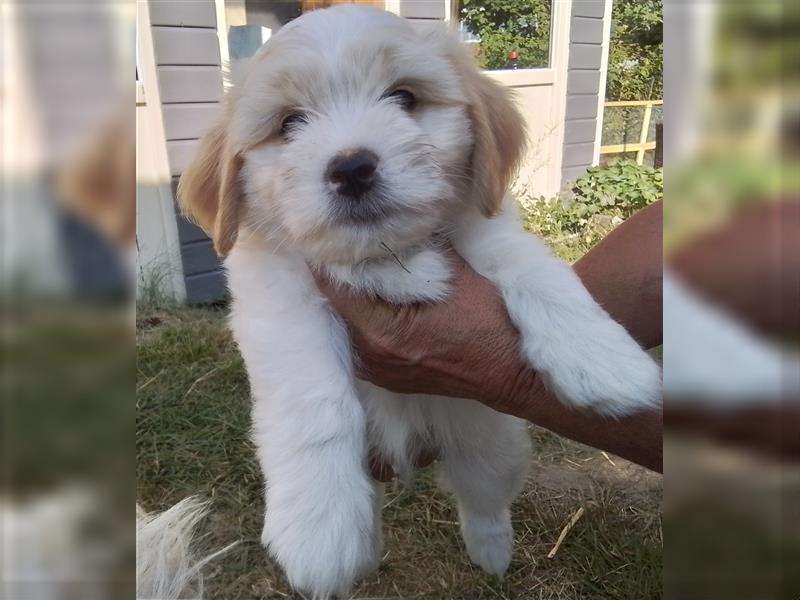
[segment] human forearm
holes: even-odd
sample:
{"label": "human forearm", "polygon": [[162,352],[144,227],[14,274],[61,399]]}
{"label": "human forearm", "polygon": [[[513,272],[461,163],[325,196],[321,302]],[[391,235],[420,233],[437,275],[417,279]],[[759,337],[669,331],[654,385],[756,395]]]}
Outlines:
{"label": "human forearm", "polygon": [[[497,349],[492,364],[497,366],[481,377],[476,376],[473,385],[481,400],[499,410],[518,416],[577,441],[606,450],[655,470],[662,470],[662,411],[647,411],[617,420],[607,419],[566,407],[548,392],[541,378],[523,362],[515,351],[516,340],[502,321],[498,321],[497,340],[487,344]],[[575,270],[592,296],[646,348],[661,344],[661,202],[637,214],[613,232],[575,265]]]}
{"label": "human forearm", "polygon": [[561,403],[547,390],[541,378],[522,365],[518,370],[509,368],[504,378],[509,382],[508,391],[498,398],[495,390],[486,389],[479,399],[488,405],[519,417],[571,439],[609,452],[658,472],[662,472],[662,442],[663,422],[661,410],[648,411],[617,419],[602,418],[595,414],[580,412]]}

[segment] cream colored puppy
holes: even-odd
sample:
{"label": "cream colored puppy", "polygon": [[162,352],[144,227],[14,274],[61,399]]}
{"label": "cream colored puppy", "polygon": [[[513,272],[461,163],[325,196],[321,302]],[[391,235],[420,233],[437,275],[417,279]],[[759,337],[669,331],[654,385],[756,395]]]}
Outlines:
{"label": "cream colored puppy", "polygon": [[282,29],[260,49],[228,96],[224,117],[204,138],[196,158],[181,180],[180,195],[184,208],[212,237],[225,262],[232,298],[231,325],[248,370],[253,398],[253,433],[266,481],[266,514],[262,540],[294,586],[318,599],[347,594],[355,580],[377,564],[380,552],[380,492],[366,469],[369,451],[377,452],[401,471],[408,470],[418,452],[434,448],[443,485],[456,496],[463,538],[470,558],[489,573],[502,574],[510,563],[512,540],[509,506],[523,485],[530,451],[525,423],[469,400],[395,394],[356,379],[347,331],[313,283],[308,264],[322,268],[338,281],[395,303],[447,301],[449,271],[439,245],[445,239],[481,274],[496,284],[522,337],[520,351],[565,404],[619,416],[660,403],[660,370],[634,340],[595,303],[569,267],[550,255],[543,243],[522,229],[507,189],[525,145],[523,124],[506,91],[476,70],[466,50],[442,31],[419,33],[399,16],[365,7],[341,6],[307,13]]}

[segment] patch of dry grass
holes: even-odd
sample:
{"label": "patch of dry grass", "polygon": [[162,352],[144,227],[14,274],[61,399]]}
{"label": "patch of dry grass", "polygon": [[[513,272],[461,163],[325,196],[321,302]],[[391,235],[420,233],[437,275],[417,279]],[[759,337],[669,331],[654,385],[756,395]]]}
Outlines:
{"label": "patch of dry grass", "polygon": [[[521,498],[514,504],[515,548],[513,562],[503,581],[486,575],[468,562],[458,531],[456,512],[450,498],[434,486],[431,469],[423,470],[410,486],[387,485],[384,513],[384,558],[378,571],[359,584],[353,596],[358,599],[593,599],[645,600],[661,597],[661,478],[623,460],[574,443],[539,428],[530,427],[535,449],[529,481]],[[140,314],[138,333],[137,440],[139,500],[148,511],[164,509],[188,495],[197,494],[212,500],[212,514],[203,525],[206,545],[212,550],[241,539],[241,543],[208,570],[208,598],[296,598],[278,569],[267,557],[259,542],[263,513],[262,480],[248,435],[249,421],[248,385],[242,362],[226,329],[223,312],[186,310]],[[586,510],[552,559],[546,558],[565,524],[580,506]]]}

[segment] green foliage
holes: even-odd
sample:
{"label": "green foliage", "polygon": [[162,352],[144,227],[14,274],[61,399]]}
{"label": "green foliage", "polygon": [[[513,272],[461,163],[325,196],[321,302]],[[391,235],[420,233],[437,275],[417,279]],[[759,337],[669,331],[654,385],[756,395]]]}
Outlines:
{"label": "green foliage", "polygon": [[663,98],[663,0],[614,0],[612,12],[612,23],[606,96],[607,100],[625,100],[658,99]]}
{"label": "green foliage", "polygon": [[551,3],[547,0],[462,0],[461,18],[471,31],[480,36],[478,60],[481,67],[487,69],[502,69],[508,63],[508,52],[516,51],[520,52],[519,63],[520,67],[530,68],[547,66],[549,62],[549,54],[551,19]]}
{"label": "green foliage", "polygon": [[663,197],[663,170],[640,166],[631,161],[620,161],[607,166],[590,168],[587,173],[576,181],[573,190],[573,204],[578,215],[590,215],[606,209],[624,218]]}
{"label": "green foliage", "polygon": [[592,168],[574,183],[572,189],[558,197],[549,199],[541,197],[521,200],[526,228],[544,237],[559,255],[572,262],[577,259],[624,220],[642,208],[663,197],[663,170],[638,165],[631,161],[621,161],[608,166]]}

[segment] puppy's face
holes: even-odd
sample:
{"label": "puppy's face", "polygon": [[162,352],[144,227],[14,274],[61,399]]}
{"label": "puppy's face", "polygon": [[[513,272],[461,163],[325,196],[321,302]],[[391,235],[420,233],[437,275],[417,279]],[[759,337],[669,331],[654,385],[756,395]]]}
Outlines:
{"label": "puppy's face", "polygon": [[225,120],[208,138],[195,162],[183,177],[181,195],[190,210],[206,228],[193,197],[203,194],[213,170],[218,171],[214,222],[210,224],[219,250],[225,252],[240,226],[244,235],[257,236],[316,262],[353,263],[412,246],[446,227],[454,212],[469,202],[478,203],[487,215],[497,209],[522,147],[522,122],[503,91],[477,73],[460,47],[441,32],[421,35],[402,18],[382,11],[348,6],[308,13],[282,29],[255,55],[242,81],[230,97]]}
{"label": "puppy's face", "polygon": [[245,80],[231,126],[231,134],[244,148],[243,180],[247,201],[245,220],[251,230],[290,244],[317,261],[352,262],[387,252],[382,244],[395,248],[419,242],[432,234],[458,200],[454,183],[465,176],[473,140],[461,85],[451,65],[430,40],[423,40],[401,19],[380,11],[343,11],[313,12],[289,25],[262,48]]}

